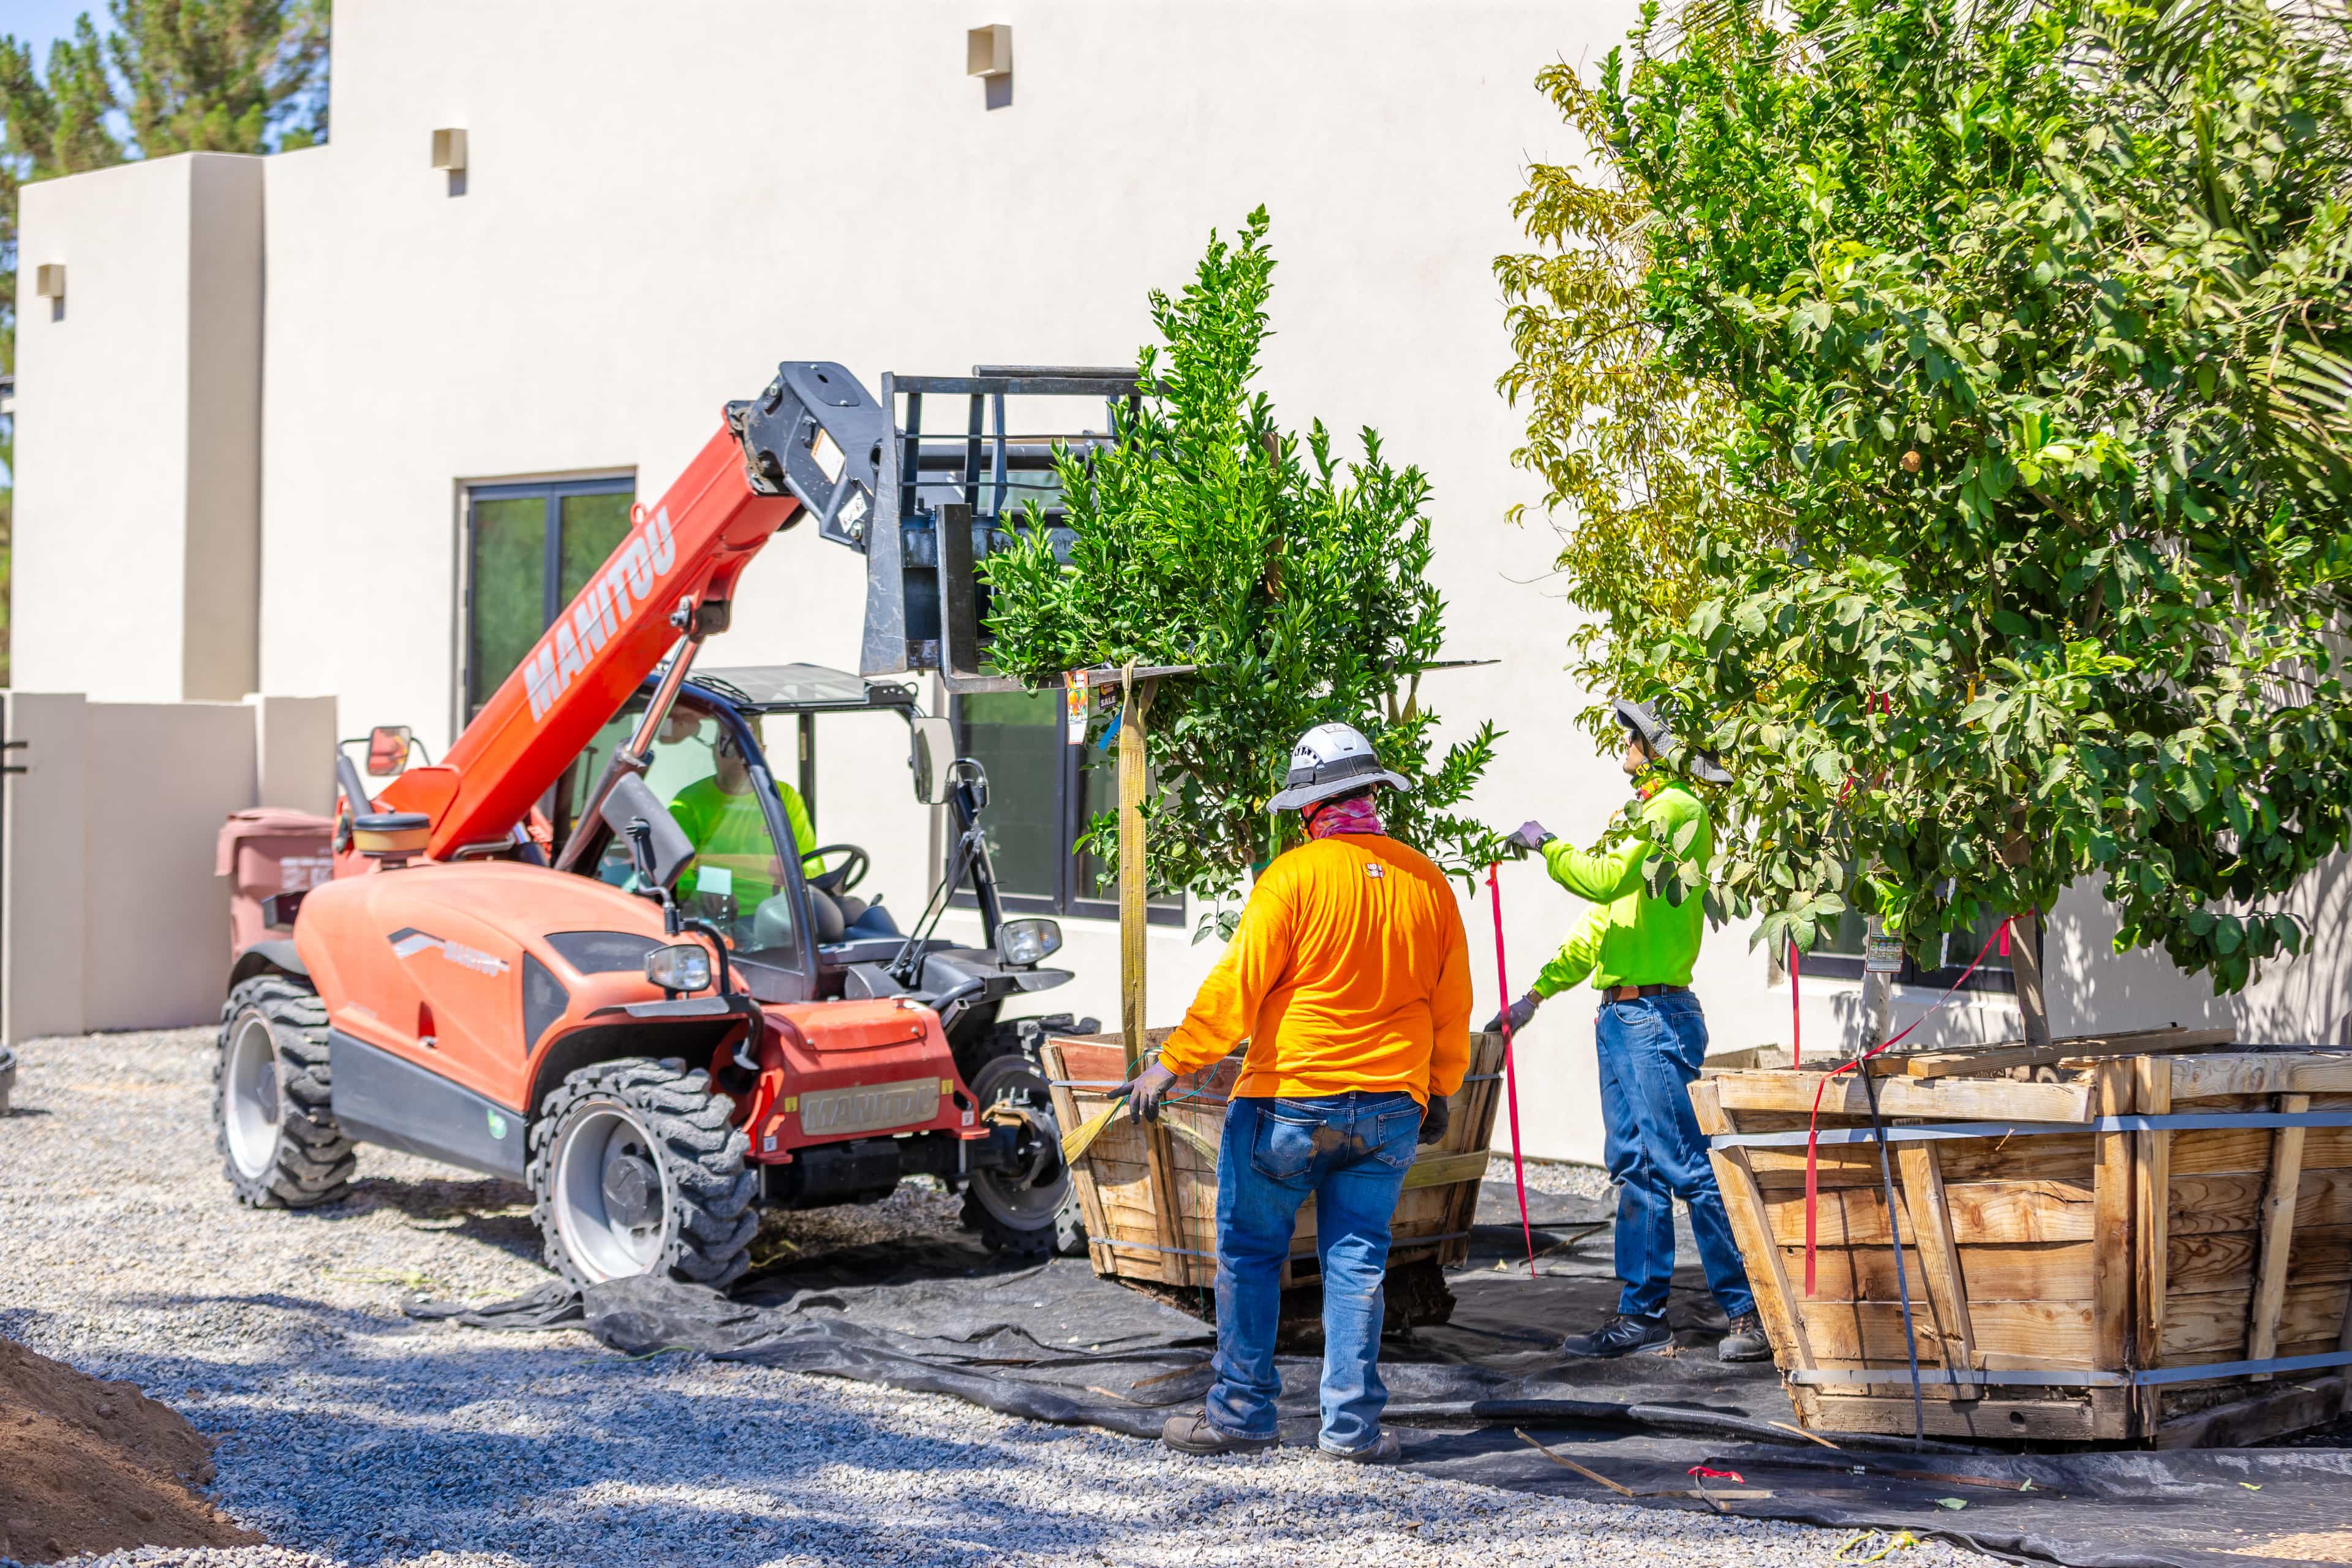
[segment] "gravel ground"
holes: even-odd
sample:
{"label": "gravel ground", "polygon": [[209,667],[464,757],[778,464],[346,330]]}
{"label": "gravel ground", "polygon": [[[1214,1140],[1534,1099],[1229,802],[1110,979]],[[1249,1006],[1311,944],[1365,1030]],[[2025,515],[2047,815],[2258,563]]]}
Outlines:
{"label": "gravel ground", "polygon": [[[1522,1163],[1528,1191],[1559,1196],[1597,1199],[1612,1195],[1613,1185],[1605,1171],[1597,1165],[1530,1158]],[[1513,1181],[1513,1163],[1507,1152],[1492,1155],[1486,1180],[1508,1184]]]}
{"label": "gravel ground", "polygon": [[[1841,1531],[1565,1501],[1398,1473],[1339,1467],[1297,1452],[1200,1462],[1117,1436],[1013,1420],[956,1401],[674,1354],[630,1362],[571,1331],[528,1337],[408,1322],[394,1305],[404,1289],[478,1299],[513,1294],[544,1280],[522,1190],[369,1148],[352,1199],[306,1215],[238,1209],[218,1173],[206,1110],[209,1030],[40,1041],[26,1048],[15,1113],[0,1128],[0,1331],[101,1376],[133,1378],[219,1441],[215,1500],[279,1547],[121,1553],[89,1562],[310,1568],[343,1563],[463,1568],[661,1563],[1464,1563],[1809,1564],[1825,1563]],[[905,1191],[888,1205],[787,1217],[762,1235],[762,1250],[817,1247],[951,1224],[954,1204],[935,1189]],[[1936,1542],[1900,1553],[1905,1568],[1955,1563],[1968,1554]],[[1546,1178],[1590,1183],[1594,1173],[1547,1165]]]}

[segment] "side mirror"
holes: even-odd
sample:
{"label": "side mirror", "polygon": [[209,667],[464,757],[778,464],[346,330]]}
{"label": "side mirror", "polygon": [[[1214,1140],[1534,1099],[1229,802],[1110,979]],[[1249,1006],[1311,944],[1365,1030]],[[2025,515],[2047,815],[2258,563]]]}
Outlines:
{"label": "side mirror", "polygon": [[601,818],[623,842],[629,844],[639,876],[651,885],[665,889],[672,888],[696,853],[689,838],[640,776],[625,773],[607,794],[600,811]]}
{"label": "side mirror", "polygon": [[947,719],[940,717],[919,717],[913,720],[909,764],[914,775],[915,795],[921,803],[929,805],[945,804],[955,752],[953,727]]}
{"label": "side mirror", "polygon": [[411,749],[413,733],[410,726],[378,726],[372,729],[369,735],[366,771],[372,777],[384,777],[398,774],[404,770]]}

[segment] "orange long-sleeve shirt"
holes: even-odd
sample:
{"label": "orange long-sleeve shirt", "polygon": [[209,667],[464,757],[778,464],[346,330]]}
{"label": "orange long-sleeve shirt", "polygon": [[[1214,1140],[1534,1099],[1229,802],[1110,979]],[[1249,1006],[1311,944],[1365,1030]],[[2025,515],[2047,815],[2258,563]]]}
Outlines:
{"label": "orange long-sleeve shirt", "polygon": [[1415,849],[1386,837],[1340,834],[1302,846],[1277,858],[1255,883],[1232,943],[1160,1052],[1162,1064],[1181,1074],[1219,1061],[1244,1038],[1251,1042],[1234,1095],[1238,1098],[1306,1097],[1404,1090],[1426,1105],[1430,1093],[1449,1097],[1459,1089],[1468,1063],[1471,996],[1466,939],[1457,903],[1443,874]]}

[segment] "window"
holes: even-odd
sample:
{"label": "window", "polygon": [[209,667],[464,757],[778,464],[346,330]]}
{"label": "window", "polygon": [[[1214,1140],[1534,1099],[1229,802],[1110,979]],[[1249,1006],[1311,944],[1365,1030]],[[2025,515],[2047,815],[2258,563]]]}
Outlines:
{"label": "window", "polygon": [[[980,762],[988,775],[990,804],[981,816],[1003,905],[1008,911],[1112,919],[1118,915],[1116,887],[1099,858],[1073,847],[1092,817],[1116,805],[1116,775],[1108,754],[1066,743],[1059,691],[982,694],[961,697],[956,702],[959,752]],[[1184,914],[1181,895],[1160,895],[1147,901],[1147,923],[1180,927]]]}
{"label": "window", "polygon": [[[1946,990],[1955,985],[1981,950],[1984,960],[1966,980],[1966,989],[2015,993],[2016,984],[2011,958],[2004,954],[1998,942],[1986,945],[2002,917],[1985,913],[1969,928],[1943,933],[1940,966],[1927,968],[1907,953],[1896,984]],[[1801,958],[1801,974],[1859,978],[1864,974],[1865,923],[1864,916],[1849,910],[1832,931],[1822,932],[1813,951]]]}
{"label": "window", "polygon": [[624,479],[476,486],[468,489],[466,538],[465,718],[469,721],[628,533],[635,480]]}

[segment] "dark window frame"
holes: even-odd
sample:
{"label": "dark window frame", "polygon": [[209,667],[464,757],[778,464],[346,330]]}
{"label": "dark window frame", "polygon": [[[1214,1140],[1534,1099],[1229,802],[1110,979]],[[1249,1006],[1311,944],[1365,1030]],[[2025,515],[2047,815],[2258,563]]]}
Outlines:
{"label": "dark window frame", "polygon": [[[462,483],[461,558],[463,577],[458,631],[457,704],[460,730],[474,717],[475,565],[479,551],[478,506],[478,502],[544,497],[541,636],[566,605],[562,590],[562,500],[590,495],[627,494],[634,500],[637,479],[632,471],[585,478]],[[492,681],[482,696],[485,702],[498,684]],[[497,679],[502,682],[509,672],[502,672]]]}
{"label": "dark window frame", "polygon": [[[2013,967],[1981,967],[1968,974],[1966,963],[1923,969],[1906,949],[1903,969],[1894,977],[1897,985],[1948,991],[1957,987],[1966,991],[2015,994],[2018,986]],[[1865,960],[1862,955],[1815,952],[1801,955],[1799,975],[1859,980],[1864,978]],[[2046,922],[2035,933],[2037,958],[2046,952]]]}
{"label": "dark window frame", "polygon": [[[1066,743],[1056,725],[1059,762],[1055,773],[1054,812],[1060,841],[1055,891],[1050,895],[998,889],[1001,905],[1007,915],[1030,914],[1076,919],[1118,920],[1119,911],[1117,899],[1099,897],[1079,891],[1082,861],[1074,846],[1085,830],[1083,777],[1085,747]],[[1158,895],[1146,901],[1146,926],[1181,929],[1186,919],[1183,895]],[[954,696],[949,705],[959,755],[971,753],[971,733],[965,700]],[[977,901],[969,891],[959,891],[952,900],[957,908],[974,909]]]}

